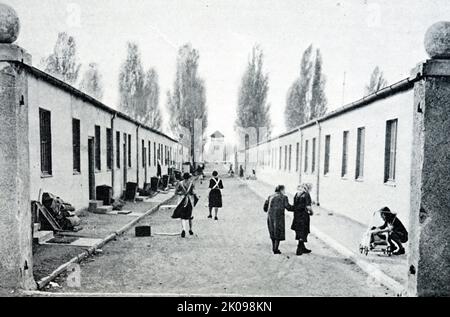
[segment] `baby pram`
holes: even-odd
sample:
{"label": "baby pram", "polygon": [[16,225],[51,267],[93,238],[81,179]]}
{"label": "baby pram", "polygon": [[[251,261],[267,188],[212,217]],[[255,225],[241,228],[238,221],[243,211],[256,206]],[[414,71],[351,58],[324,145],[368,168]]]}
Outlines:
{"label": "baby pram", "polygon": [[373,215],[369,228],[364,234],[360,243],[359,249],[360,253],[366,256],[370,253],[376,253],[386,255],[392,257],[393,251],[388,241],[390,233],[388,232],[379,233],[379,229],[377,229],[380,225],[380,221],[382,221],[381,212],[376,210]]}

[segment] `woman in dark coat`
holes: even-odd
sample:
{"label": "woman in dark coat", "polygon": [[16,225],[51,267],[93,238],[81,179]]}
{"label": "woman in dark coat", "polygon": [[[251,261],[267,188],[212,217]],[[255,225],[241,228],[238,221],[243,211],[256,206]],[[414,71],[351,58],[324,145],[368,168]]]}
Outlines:
{"label": "woman in dark coat", "polygon": [[218,214],[219,208],[223,207],[221,190],[224,189],[223,183],[221,179],[219,179],[219,175],[217,171],[214,171],[212,175],[213,177],[210,181],[209,187],[210,191],[209,196],[209,213],[210,213],[208,218],[212,219],[212,211],[214,208],[215,212],[215,220],[218,221]]}
{"label": "woman in dark coat", "polygon": [[264,211],[268,213],[268,227],[270,235],[272,241],[273,249],[274,254],[281,254],[281,251],[279,249],[280,242],[285,240],[285,209],[292,211],[294,207],[289,204],[288,198],[285,194],[285,187],[281,185],[275,189],[275,194],[269,197],[266,201],[264,207]]}
{"label": "woman in dark coat", "polygon": [[185,173],[183,177],[183,181],[179,182],[179,183],[176,189],[176,194],[183,197],[181,201],[174,211],[172,218],[177,219],[181,219],[182,228],[182,232],[181,237],[185,238],[188,224],[189,226],[189,234],[192,235],[194,234],[192,230],[193,222],[193,208],[196,206],[198,199],[194,191],[194,184],[189,173]]}
{"label": "woman in dark coat", "polygon": [[298,242],[297,255],[300,256],[303,254],[308,254],[312,252],[309,250],[305,247],[305,243],[308,242],[308,236],[310,233],[310,218],[313,214],[311,204],[312,206],[312,201],[309,193],[310,189],[310,186],[306,184],[298,186],[298,191],[294,198],[294,203],[293,207],[294,217],[291,229],[296,232],[296,239]]}

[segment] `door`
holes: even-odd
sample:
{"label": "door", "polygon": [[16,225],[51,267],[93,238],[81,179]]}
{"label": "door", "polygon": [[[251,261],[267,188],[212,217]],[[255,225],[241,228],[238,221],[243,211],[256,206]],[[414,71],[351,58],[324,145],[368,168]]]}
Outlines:
{"label": "door", "polygon": [[91,200],[95,200],[96,198],[95,183],[95,139],[93,138],[89,138],[88,141],[88,162],[89,182],[89,199]]}

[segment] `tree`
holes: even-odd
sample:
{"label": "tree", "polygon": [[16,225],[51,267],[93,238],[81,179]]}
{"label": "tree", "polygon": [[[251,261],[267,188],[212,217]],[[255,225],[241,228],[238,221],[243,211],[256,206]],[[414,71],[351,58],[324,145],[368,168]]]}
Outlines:
{"label": "tree", "polygon": [[131,117],[135,119],[143,118],[146,116],[145,111],[145,107],[142,102],[144,82],[144,71],[142,66],[140,53],[137,44],[133,43],[128,43],[128,50],[127,57],[121,67],[119,79],[120,108]]}
{"label": "tree", "polygon": [[64,32],[58,33],[58,38],[54,47],[52,54],[47,57],[42,59],[41,62],[44,71],[62,80],[71,85],[74,85],[77,81],[81,64],[78,63],[77,56],[77,48],[75,38]]}
{"label": "tree", "polygon": [[[251,57],[248,63],[247,68],[243,75],[238,98],[238,102],[236,126],[245,129],[252,128],[256,129],[256,142],[260,142],[262,138],[270,135],[271,126],[270,113],[270,104],[267,103],[267,97],[269,89],[269,78],[267,73],[265,73],[263,69],[264,57],[263,51],[258,46],[254,46]],[[260,134],[261,130],[259,129],[266,129],[266,136],[261,136]]]}
{"label": "tree", "polygon": [[[176,78],[174,82],[174,86],[172,92],[167,92],[167,106],[170,116],[170,125],[173,132],[177,135],[182,134],[185,130],[189,131],[191,142],[191,156],[194,164],[195,156],[195,150],[194,145],[196,141],[202,144],[203,136],[208,123],[206,100],[206,90],[204,80],[198,76],[199,57],[199,53],[196,49],[192,48],[191,44],[186,44],[178,50]],[[195,130],[196,126],[195,124],[196,120],[201,120],[202,124],[202,130],[197,134]]]}
{"label": "tree", "polygon": [[385,80],[384,75],[383,73],[377,65],[371,75],[370,81],[368,86],[366,86],[365,91],[366,95],[369,95],[378,91],[386,87],[387,87],[388,83],[386,79]]}
{"label": "tree", "polygon": [[98,69],[98,65],[95,63],[90,63],[88,69],[84,73],[82,79],[80,83],[80,90],[81,90],[100,101],[103,96],[103,86],[102,77]]}
{"label": "tree", "polygon": [[325,92],[326,79],[324,74],[322,72],[322,62],[323,64],[321,53],[318,48],[316,52],[316,57],[314,69],[314,75],[312,83],[311,91],[310,114],[310,121],[321,117],[327,112],[327,98]]}
{"label": "tree", "polygon": [[313,78],[312,70],[314,65],[312,59],[313,48],[311,44],[304,53],[302,58],[300,70],[300,76],[293,84],[289,90],[287,98],[287,103],[285,111],[285,119],[286,127],[290,130],[295,128],[305,123],[310,118],[308,111],[308,100],[312,78]]}
{"label": "tree", "polygon": [[155,69],[151,68],[150,70],[146,72],[144,82],[143,96],[143,100],[144,106],[146,110],[145,115],[141,120],[154,129],[160,130],[162,126],[162,119],[161,112],[159,106],[159,99],[160,95],[159,80],[158,74]]}

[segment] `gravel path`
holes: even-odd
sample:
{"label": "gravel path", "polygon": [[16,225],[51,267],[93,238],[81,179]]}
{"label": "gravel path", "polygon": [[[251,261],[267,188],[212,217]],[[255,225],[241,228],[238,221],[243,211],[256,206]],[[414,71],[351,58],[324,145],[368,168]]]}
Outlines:
{"label": "gravel path", "polygon": [[231,295],[300,296],[387,296],[388,292],[384,287],[374,284],[352,263],[341,257],[312,236],[309,246],[314,252],[310,255],[295,257],[296,243],[293,232],[287,232],[287,241],[281,245],[282,256],[274,256],[271,252],[271,245],[266,226],[266,216],[262,209],[263,201],[249,190],[247,186],[236,179],[224,178],[224,208],[220,215],[220,221],[216,222],[207,218],[207,184],[197,186],[201,200],[195,211],[194,236],[183,239],[178,236],[163,236],[158,234],[177,234],[181,231],[179,222],[171,219],[171,212],[162,210],[146,219],[144,223],[151,224],[155,236],[151,238],[134,238],[134,229],[117,241],[106,246],[102,255],[89,262],[83,263],[81,267],[82,288],[77,289],[70,288],[65,285],[57,292],[112,293],[191,294],[200,295],[226,294]]}

